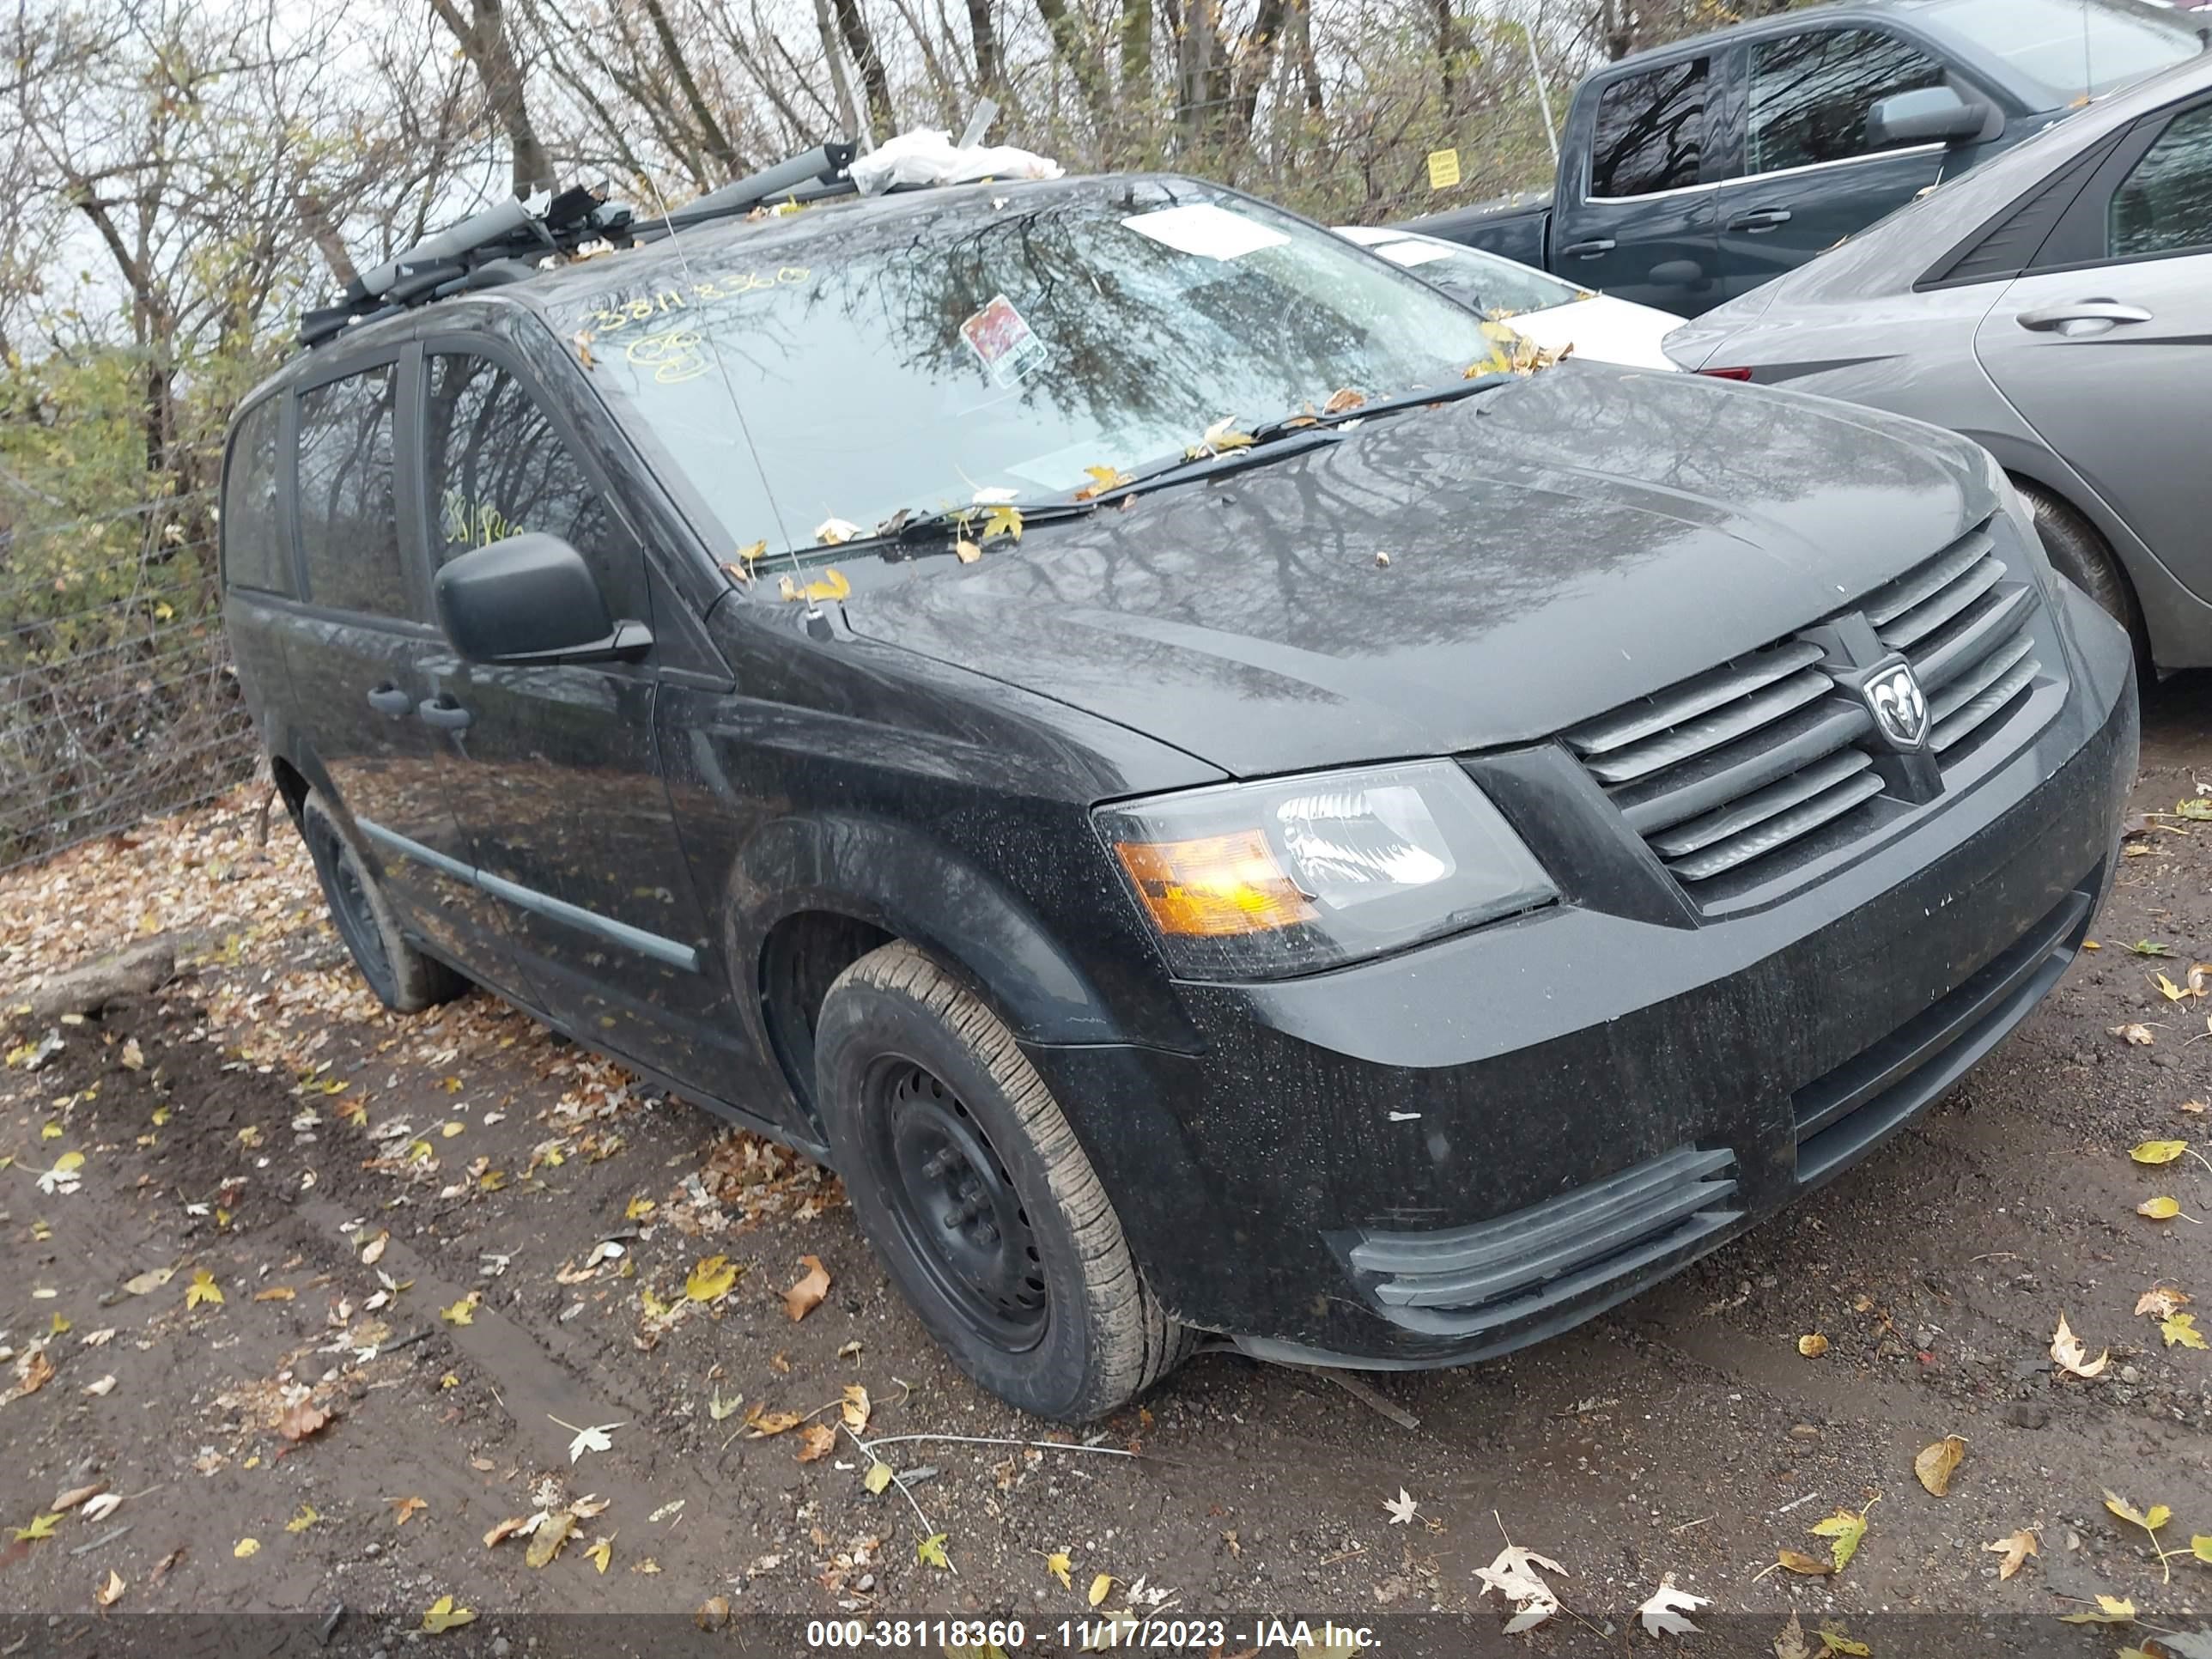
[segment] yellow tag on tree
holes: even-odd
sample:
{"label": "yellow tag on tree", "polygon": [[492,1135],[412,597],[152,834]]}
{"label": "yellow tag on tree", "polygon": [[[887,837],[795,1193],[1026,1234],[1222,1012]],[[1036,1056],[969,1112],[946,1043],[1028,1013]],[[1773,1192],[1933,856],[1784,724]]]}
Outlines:
{"label": "yellow tag on tree", "polygon": [[1455,147],[1429,153],[1426,159],[1430,185],[1432,190],[1443,190],[1457,185],[1461,181],[1461,167],[1459,155]]}

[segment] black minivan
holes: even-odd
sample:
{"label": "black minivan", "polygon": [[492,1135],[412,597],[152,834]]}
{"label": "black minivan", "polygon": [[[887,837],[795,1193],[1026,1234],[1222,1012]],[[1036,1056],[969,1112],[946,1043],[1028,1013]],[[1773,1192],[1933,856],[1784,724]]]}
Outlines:
{"label": "black minivan", "polygon": [[1501,374],[1482,319],[1374,254],[1234,191],[1175,177],[1121,176],[920,190],[725,222],[586,258],[533,261],[335,330],[251,395],[235,420],[222,486],[226,617],[240,680],[348,948],[386,1003],[416,1010],[474,981],[688,1097],[835,1166],[866,1234],[928,1328],[982,1385],[1046,1418],[1088,1419],[1129,1401],[1209,1337],[1264,1358],[1392,1369],[1502,1353],[1617,1304],[1863,1156],[1996,1045],[2064,971],[2106,886],[2136,743],[2131,654],[2119,627],[2051,570],[2013,488],[1979,448],[1924,425],[1789,393],[1583,363]]}

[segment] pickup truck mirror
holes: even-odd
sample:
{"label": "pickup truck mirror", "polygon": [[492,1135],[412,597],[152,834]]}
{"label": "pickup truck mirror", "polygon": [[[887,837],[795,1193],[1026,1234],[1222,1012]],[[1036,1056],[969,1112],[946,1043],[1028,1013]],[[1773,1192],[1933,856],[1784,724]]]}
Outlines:
{"label": "pickup truck mirror", "polygon": [[1981,132],[1989,114],[1984,106],[1965,100],[1953,87],[1940,85],[1891,94],[1874,102],[1867,118],[1867,138],[1874,149],[1936,142],[1954,143]]}
{"label": "pickup truck mirror", "polygon": [[433,588],[441,630],[464,659],[471,662],[526,665],[635,659],[652,646],[652,634],[642,622],[612,620],[590,570],[574,548],[556,536],[532,532],[510,537],[460,554],[439,569]]}

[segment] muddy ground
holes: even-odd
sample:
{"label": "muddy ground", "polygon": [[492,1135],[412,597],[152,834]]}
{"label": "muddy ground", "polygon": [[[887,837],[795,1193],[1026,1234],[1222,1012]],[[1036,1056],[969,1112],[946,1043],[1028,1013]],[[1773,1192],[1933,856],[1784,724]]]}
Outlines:
{"label": "muddy ground", "polygon": [[[2022,1615],[2104,1654],[2146,1632],[2056,1625],[2100,1595],[2129,1597],[2158,1626],[2201,1627],[2212,1571],[2185,1555],[2192,1532],[2212,1533],[2212,1353],[2166,1344],[2137,1300],[2156,1285],[2212,1292],[2212,1228],[2136,1213],[2154,1195],[2212,1213],[2212,1172],[2188,1155],[2161,1169],[2130,1161],[2136,1142],[2212,1136],[2206,1005],[2159,991],[2212,951],[2212,823],[2148,819],[2085,956],[2016,1036],[1886,1151],[1774,1223],[1581,1331],[1498,1364],[1345,1385],[1209,1353],[1094,1437],[1072,1437],[1010,1413],[951,1370],[886,1288],[830,1177],[648,1091],[479,995],[414,1019],[381,1014],[344,964],[287,826],[257,848],[254,799],[242,799],[0,879],[0,995],[90,951],[167,929],[200,953],[167,988],[59,1031],[63,1046],[29,1069],[43,1027],[0,1018],[0,1608],[83,1614],[115,1574],[118,1611],[349,1611],[349,1630],[394,1640],[443,1595],[480,1613],[472,1638],[527,1614],[575,1610],[686,1614],[720,1596],[739,1615],[1012,1612],[1041,1626],[1085,1616],[1099,1573],[1105,1608],[1190,1615],[1266,1609],[1363,1617],[1438,1609],[1499,1621],[1473,1575],[1510,1538],[1555,1559],[1567,1613],[1524,1643],[1541,1653],[1600,1632],[1614,1649],[1662,1574],[1769,1634],[1788,1616],[1868,1630],[1899,1608]],[[2197,677],[2153,695],[2136,810],[2167,813],[2212,782],[2211,686]],[[1827,1553],[1807,1528],[1841,1508],[1868,1516],[1865,1540],[1839,1577],[1771,1571],[1778,1547]],[[488,1531],[544,1510],[575,1528],[547,1565]],[[2106,1490],[2170,1508],[2171,1567],[2103,1502]],[[2094,1382],[2057,1375],[2049,1350],[2060,1313],[2109,1368]],[[1913,1455],[1950,1433],[1967,1445],[1947,1498],[1921,1490]],[[29,1540],[63,1492],[89,1485],[123,1499],[99,1519],[76,1506]],[[739,1271],[726,1295],[686,1297],[696,1263],[720,1255]],[[830,1277],[826,1297],[796,1321],[786,1304],[814,1256]],[[1986,1545],[2025,1529],[2040,1550],[2009,1580]],[[830,1435],[850,1385],[866,1390],[866,1426]],[[607,1425],[607,1449],[569,1455],[578,1430]],[[878,1494],[863,1479],[878,1455],[904,1478]],[[1402,1487],[1419,1506],[1409,1525],[1384,1511]],[[939,1534],[949,1570],[917,1557]]]}

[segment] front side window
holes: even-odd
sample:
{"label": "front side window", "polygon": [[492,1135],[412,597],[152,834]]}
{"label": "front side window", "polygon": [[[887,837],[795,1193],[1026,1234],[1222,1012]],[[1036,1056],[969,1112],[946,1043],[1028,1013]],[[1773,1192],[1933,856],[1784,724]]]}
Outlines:
{"label": "front side window", "polygon": [[525,532],[550,534],[565,540],[584,557],[614,614],[635,617],[645,615],[641,554],[537,399],[509,371],[489,358],[457,352],[430,356],[427,438],[435,560],[441,565],[464,552]]}
{"label": "front side window", "polygon": [[2115,191],[2108,214],[2108,252],[2115,258],[2137,258],[2195,250],[2212,250],[2212,105],[2205,105],[2176,116]]}
{"label": "front side window", "polygon": [[393,471],[397,368],[389,362],[310,389],[299,395],[299,449],[295,498],[299,538],[306,563],[310,599],[319,605],[389,617],[405,617],[410,612],[400,556]]}
{"label": "front side window", "polygon": [[1942,85],[1946,76],[1940,63],[1887,33],[1865,29],[1830,29],[1761,41],[1753,50],[1747,171],[1756,173],[1846,160],[1873,152],[1867,133],[1868,115],[1875,101],[1892,94]]}
{"label": "front side window", "polygon": [[1607,86],[1601,94],[1595,118],[1589,196],[1607,198],[1632,198],[1699,183],[1705,125],[1709,59],[1700,58],[1624,78]]}
{"label": "front side window", "polygon": [[1095,470],[1175,463],[1219,422],[1245,431],[1322,407],[1347,387],[1371,399],[1455,383],[1496,350],[1481,319],[1420,282],[1306,222],[1202,183],[1152,179],[953,188],[909,202],[851,204],[578,264],[551,293],[549,320],[562,342],[586,341],[586,375],[640,443],[710,517],[701,528],[727,548],[810,546],[833,520],[870,532],[900,513],[930,514],[976,500],[1059,498],[1094,483]]}
{"label": "front side window", "polygon": [[1416,270],[1420,276],[1484,314],[1503,316],[1547,309],[1587,299],[1589,292],[1544,273],[1472,248],[1457,247],[1425,238],[1407,238],[1370,244],[1379,254],[1403,268]]}
{"label": "front side window", "polygon": [[281,438],[283,398],[265,399],[242,419],[234,436],[224,481],[221,527],[224,578],[228,585],[289,596],[295,591],[290,563],[280,541],[277,502],[278,448]]}

